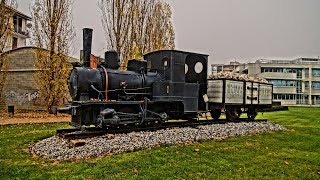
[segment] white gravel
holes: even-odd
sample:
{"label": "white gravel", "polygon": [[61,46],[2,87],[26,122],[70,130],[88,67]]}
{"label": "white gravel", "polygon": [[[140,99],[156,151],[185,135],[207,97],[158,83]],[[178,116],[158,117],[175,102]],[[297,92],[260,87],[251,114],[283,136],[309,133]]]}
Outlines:
{"label": "white gravel", "polygon": [[30,147],[30,153],[45,158],[55,160],[66,160],[85,159],[91,157],[95,157],[108,154],[116,154],[135,151],[157,146],[162,144],[173,145],[197,141],[208,140],[221,140],[230,137],[274,131],[282,131],[287,129],[275,123],[265,122],[249,122],[247,123],[239,123],[217,124],[201,126],[194,128],[187,127],[185,128],[177,128],[160,130],[152,132],[133,132],[126,134],[121,134],[113,135],[109,134],[85,140],[85,145],[77,147],[73,147],[65,140],[55,136],[45,139],[36,143]]}

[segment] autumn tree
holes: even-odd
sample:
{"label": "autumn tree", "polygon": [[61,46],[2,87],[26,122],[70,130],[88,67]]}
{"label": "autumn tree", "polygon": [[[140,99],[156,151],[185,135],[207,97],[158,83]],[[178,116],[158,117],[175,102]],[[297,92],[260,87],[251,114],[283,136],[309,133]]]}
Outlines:
{"label": "autumn tree", "polygon": [[14,12],[13,11],[10,7],[15,7],[16,5],[16,1],[8,0],[0,0],[0,53],[3,53],[5,47],[7,46],[11,39],[10,38],[13,32],[13,23],[12,16]]}
{"label": "autumn tree", "polygon": [[36,51],[37,61],[35,64],[36,68],[40,70],[35,75],[35,80],[39,88],[41,97],[45,100],[48,112],[52,112],[52,107],[60,105],[62,99],[66,96],[67,88],[67,79],[69,75],[70,68],[68,68],[69,64],[69,59],[68,55],[75,36],[74,28],[71,13],[73,1],[71,0],[35,0],[32,9],[33,27],[32,44],[40,49]]}
{"label": "autumn tree", "polygon": [[99,0],[99,7],[102,13],[102,23],[105,31],[107,43],[107,48],[119,52],[120,56],[123,61],[122,64],[126,64],[128,59],[137,58],[141,58],[143,54],[156,50],[169,49],[174,49],[175,45],[174,42],[175,36],[171,20],[172,13],[169,5],[161,0]]}
{"label": "autumn tree", "polygon": [[13,25],[13,21],[12,17],[14,12],[12,8],[16,8],[18,3],[14,0],[0,0],[0,102],[4,101],[3,100],[2,97],[2,93],[4,86],[6,78],[6,74],[5,71],[7,67],[7,56],[4,52],[6,47],[10,44],[12,38],[12,34],[14,29]]}
{"label": "autumn tree", "polygon": [[99,7],[102,13],[102,22],[104,29],[106,33],[107,43],[107,48],[119,52],[123,58],[127,58],[129,52],[130,40],[130,36],[128,36],[130,33],[130,26],[132,26],[131,22],[132,12],[132,8],[133,0],[99,0]]}
{"label": "autumn tree", "polygon": [[155,50],[170,49],[174,49],[175,47],[174,36],[175,35],[171,20],[172,13],[169,4],[159,2],[154,5],[151,13],[147,20],[147,25],[145,29],[146,33],[145,34],[146,38],[145,39],[145,43],[142,44],[143,46],[141,53],[142,54],[148,52],[150,52]]}

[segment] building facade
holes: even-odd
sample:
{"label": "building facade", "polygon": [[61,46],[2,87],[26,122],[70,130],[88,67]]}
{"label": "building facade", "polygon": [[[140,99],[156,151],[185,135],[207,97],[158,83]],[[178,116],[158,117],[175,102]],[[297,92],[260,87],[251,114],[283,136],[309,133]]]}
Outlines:
{"label": "building facade", "polygon": [[273,101],[280,102],[284,105],[320,105],[320,60],[316,58],[300,58],[295,60],[264,60],[262,59],[258,60],[254,63],[240,64],[236,66],[233,66],[233,72],[244,73],[250,76],[258,77],[263,78],[269,81],[269,83],[272,83],[274,87],[273,94]]}
{"label": "building facade", "polygon": [[29,37],[29,33],[28,29],[29,23],[32,19],[28,16],[8,6],[6,6],[4,7],[11,11],[12,11],[13,16],[10,19],[10,21],[13,27],[10,28],[14,31],[13,32],[10,38],[9,36],[8,42],[5,47],[4,50],[4,52],[14,49],[26,46],[27,40]]}

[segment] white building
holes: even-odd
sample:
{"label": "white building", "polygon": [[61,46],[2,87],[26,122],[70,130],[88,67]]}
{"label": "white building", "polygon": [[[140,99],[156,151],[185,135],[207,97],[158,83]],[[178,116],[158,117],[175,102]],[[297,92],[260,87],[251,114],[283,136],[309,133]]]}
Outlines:
{"label": "white building", "polygon": [[[300,58],[295,60],[267,60],[261,59],[256,61],[255,63],[241,64],[234,66],[234,72],[246,73],[250,76],[260,77],[266,79],[274,85],[273,96],[273,101],[280,102],[284,105],[320,105],[320,58]],[[225,65],[229,67],[231,65]]]}
{"label": "white building", "polygon": [[4,51],[8,51],[14,49],[22,47],[25,47],[26,45],[27,38],[29,38],[29,34],[27,26],[28,22],[31,21],[31,17],[28,16],[8,6],[4,6],[8,9],[13,12],[13,16],[11,17],[10,22],[12,22],[13,26],[12,28],[14,31],[11,38],[10,36],[6,48],[5,46]]}

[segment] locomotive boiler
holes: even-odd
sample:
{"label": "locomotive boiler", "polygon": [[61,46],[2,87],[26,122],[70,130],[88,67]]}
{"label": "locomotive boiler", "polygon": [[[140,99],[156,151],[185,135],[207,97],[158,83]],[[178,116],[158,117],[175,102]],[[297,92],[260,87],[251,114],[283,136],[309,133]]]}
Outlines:
{"label": "locomotive boiler", "polygon": [[[90,60],[92,41],[92,29],[83,29],[83,66],[79,67],[74,67],[70,74],[69,85],[69,90],[72,98],[72,102],[69,106],[62,108],[57,108],[58,112],[68,113],[72,115],[71,125],[78,127],[93,125],[97,127],[106,128],[123,126],[164,123],[170,119],[174,119],[195,120],[199,113],[211,112],[215,120],[218,119],[223,111],[226,111],[227,118],[232,119],[238,118],[242,112],[247,112],[249,118],[254,119],[257,110],[271,105],[272,101],[272,84],[270,93],[269,90],[266,98],[260,98],[260,87],[267,87],[270,91],[270,85],[255,84],[247,82],[231,82],[224,80],[208,80],[208,75],[207,71],[208,63],[208,55],[196,53],[173,50],[164,50],[152,52],[144,55],[143,60],[130,60],[125,71],[119,70],[120,59],[118,53],[113,51],[109,51],[105,53],[105,62],[99,65],[98,68],[90,68]],[[229,86],[236,94],[229,93]],[[226,99],[231,97],[231,101]]]}

